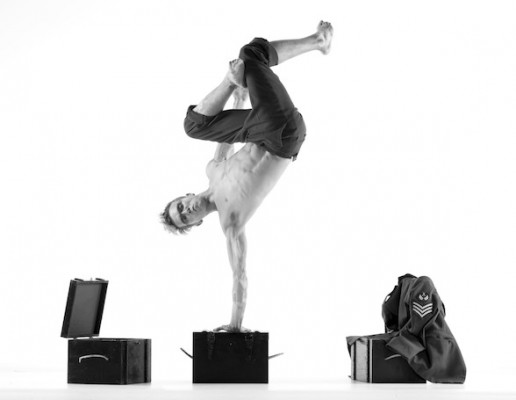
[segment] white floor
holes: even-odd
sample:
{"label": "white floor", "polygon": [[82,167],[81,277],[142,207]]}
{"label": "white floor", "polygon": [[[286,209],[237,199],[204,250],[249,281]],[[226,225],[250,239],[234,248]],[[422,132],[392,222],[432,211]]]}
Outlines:
{"label": "white floor", "polygon": [[353,382],[346,378],[340,381],[327,382],[317,381],[275,381],[272,376],[269,385],[194,385],[189,382],[171,381],[157,381],[147,384],[121,386],[99,385],[66,385],[66,376],[60,371],[53,372],[35,371],[0,371],[0,400],[23,399],[81,399],[107,400],[143,398],[147,400],[168,399],[208,399],[213,400],[222,399],[226,400],[237,399],[241,400],[252,399],[293,399],[297,400],[320,399],[409,399],[413,400],[432,399],[516,399],[516,371],[505,371],[505,375],[496,377],[468,376],[468,381],[463,385],[421,384],[406,385],[396,384],[368,384]]}

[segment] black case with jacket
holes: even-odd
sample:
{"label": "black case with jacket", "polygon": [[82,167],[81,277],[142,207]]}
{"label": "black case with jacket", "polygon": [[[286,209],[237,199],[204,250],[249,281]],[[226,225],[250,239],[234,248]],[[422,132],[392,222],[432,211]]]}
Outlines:
{"label": "black case with jacket", "polygon": [[[370,382],[397,382],[401,383],[421,381],[429,381],[433,383],[464,383],[466,376],[466,366],[459,347],[445,319],[446,314],[445,307],[431,279],[426,276],[417,277],[409,273],[398,278],[398,284],[387,296],[382,305],[382,315],[385,327],[386,334],[357,337],[347,337],[348,348],[352,361],[352,379]],[[377,380],[376,370],[382,373],[381,380]],[[396,371],[386,369],[388,365],[396,366]]]}
{"label": "black case with jacket", "polygon": [[465,383],[467,369],[460,348],[445,319],[446,315],[445,307],[432,280],[427,276],[417,277],[411,274],[407,274],[398,278],[398,283],[387,297],[382,306],[382,316],[384,320],[386,331],[393,333],[393,337],[385,344],[389,349],[403,357],[418,375],[433,383]]}
{"label": "black case with jacket", "polygon": [[98,338],[107,290],[108,281],[100,279],[86,281],[79,279],[70,280],[70,285],[64,319],[62,328],[61,337],[70,339],[68,343],[68,383],[99,384],[120,384],[147,383],[151,381],[151,339],[119,338]]}

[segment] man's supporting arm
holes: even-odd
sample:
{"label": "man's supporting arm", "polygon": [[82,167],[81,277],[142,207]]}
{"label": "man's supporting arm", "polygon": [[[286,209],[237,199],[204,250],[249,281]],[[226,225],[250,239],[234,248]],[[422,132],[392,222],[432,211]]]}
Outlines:
{"label": "man's supporting arm", "polygon": [[247,247],[245,232],[242,230],[237,230],[233,228],[229,228],[224,232],[226,233],[228,254],[233,273],[233,290],[232,294],[233,302],[232,313],[230,325],[231,330],[240,331],[242,327],[242,323],[246,305],[247,291],[246,261]]}

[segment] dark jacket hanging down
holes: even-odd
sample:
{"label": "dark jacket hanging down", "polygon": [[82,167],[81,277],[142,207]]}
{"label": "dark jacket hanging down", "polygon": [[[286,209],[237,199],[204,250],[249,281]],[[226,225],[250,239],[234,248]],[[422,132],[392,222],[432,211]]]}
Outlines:
{"label": "dark jacket hanging down", "polygon": [[383,305],[382,312],[387,332],[395,331],[395,336],[387,343],[387,347],[404,357],[415,372],[428,381],[436,383],[464,383],[466,375],[466,367],[459,347],[445,320],[445,308],[439,296],[431,279],[425,276],[417,278],[408,274],[399,278],[398,284],[388,296]]}

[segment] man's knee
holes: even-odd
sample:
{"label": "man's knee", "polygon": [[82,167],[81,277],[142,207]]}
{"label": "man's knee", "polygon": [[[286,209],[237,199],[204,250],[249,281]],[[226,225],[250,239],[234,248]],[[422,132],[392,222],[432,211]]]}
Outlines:
{"label": "man's knee", "polygon": [[185,132],[189,137],[198,139],[203,137],[202,136],[203,131],[208,121],[206,120],[210,118],[204,115],[198,113],[193,110],[195,106],[192,105],[188,108],[186,116],[184,120],[184,128]]}
{"label": "man's knee", "polygon": [[190,137],[195,139],[199,138],[201,131],[200,127],[197,125],[193,124],[185,118],[184,129],[186,134]]}
{"label": "man's knee", "polygon": [[246,62],[256,62],[264,64],[270,66],[277,65],[278,61],[277,54],[275,50],[266,39],[260,38],[254,38],[250,43],[245,45],[240,49],[239,58]]}

